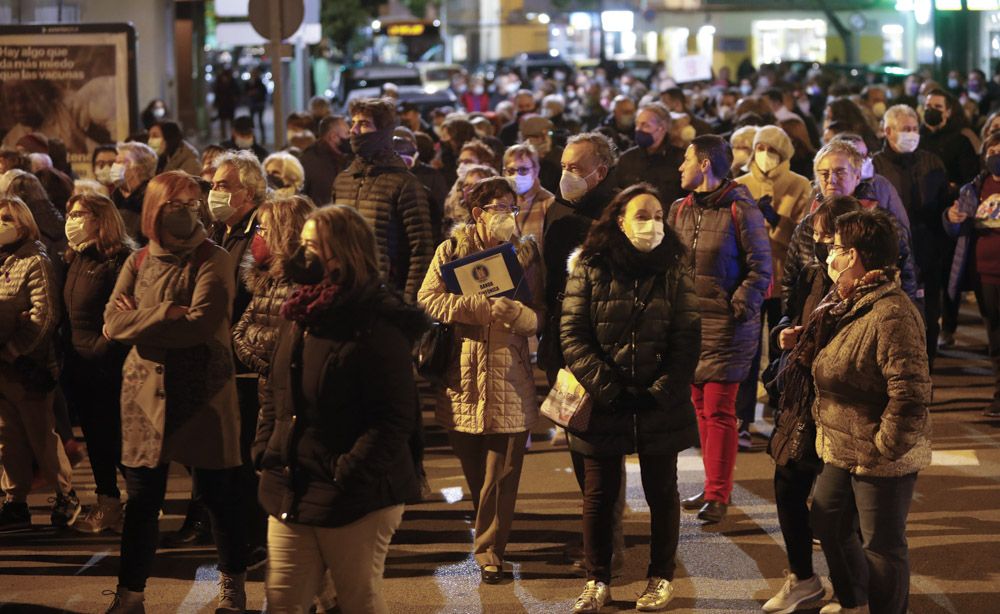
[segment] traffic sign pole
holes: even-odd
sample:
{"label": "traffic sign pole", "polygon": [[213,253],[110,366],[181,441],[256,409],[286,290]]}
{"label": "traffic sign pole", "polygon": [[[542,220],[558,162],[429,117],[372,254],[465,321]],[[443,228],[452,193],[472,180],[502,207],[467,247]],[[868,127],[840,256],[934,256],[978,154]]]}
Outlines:
{"label": "traffic sign pole", "polygon": [[284,124],[283,98],[284,94],[283,66],[281,49],[282,35],[282,23],[283,17],[281,8],[278,0],[269,0],[270,16],[270,38],[269,53],[271,57],[273,90],[272,101],[274,137],[274,148],[278,150],[283,142]]}

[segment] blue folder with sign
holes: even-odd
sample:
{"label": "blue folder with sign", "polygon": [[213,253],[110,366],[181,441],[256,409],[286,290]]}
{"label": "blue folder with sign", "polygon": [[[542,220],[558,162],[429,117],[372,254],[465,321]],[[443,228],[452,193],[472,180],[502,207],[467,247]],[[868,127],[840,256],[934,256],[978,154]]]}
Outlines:
{"label": "blue folder with sign", "polygon": [[466,295],[483,294],[491,298],[502,296],[524,302],[531,301],[529,288],[523,283],[524,273],[516,253],[515,246],[510,243],[505,243],[500,246],[482,251],[441,265],[441,274],[447,290],[452,293]]}

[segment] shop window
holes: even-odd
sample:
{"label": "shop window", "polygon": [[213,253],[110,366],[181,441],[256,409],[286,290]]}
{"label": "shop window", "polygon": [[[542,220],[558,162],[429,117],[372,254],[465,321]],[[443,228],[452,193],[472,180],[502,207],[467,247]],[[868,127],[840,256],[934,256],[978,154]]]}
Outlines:
{"label": "shop window", "polygon": [[791,20],[760,20],[752,22],[752,29],[754,44],[754,60],[756,65],[792,60],[800,60],[826,62],[826,46],[827,24],[822,20]]}

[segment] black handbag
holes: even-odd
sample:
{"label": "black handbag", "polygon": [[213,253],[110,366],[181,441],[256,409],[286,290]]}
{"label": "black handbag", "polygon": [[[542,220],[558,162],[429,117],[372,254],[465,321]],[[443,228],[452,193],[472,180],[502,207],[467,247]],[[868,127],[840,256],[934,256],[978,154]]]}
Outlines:
{"label": "black handbag", "polygon": [[417,343],[414,352],[414,357],[417,373],[431,384],[443,387],[446,374],[455,350],[455,338],[453,326],[449,324],[435,321],[423,335]]}

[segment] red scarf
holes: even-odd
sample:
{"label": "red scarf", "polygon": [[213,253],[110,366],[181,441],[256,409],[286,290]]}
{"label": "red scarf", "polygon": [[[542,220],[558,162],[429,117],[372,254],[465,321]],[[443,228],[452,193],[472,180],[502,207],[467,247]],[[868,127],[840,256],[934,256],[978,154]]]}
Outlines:
{"label": "red scarf", "polygon": [[314,285],[304,285],[295,290],[281,307],[281,314],[285,319],[296,322],[308,327],[319,323],[327,311],[333,304],[340,291],[339,285],[327,281]]}

